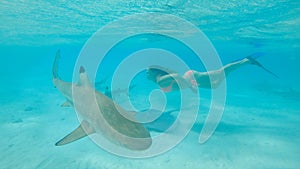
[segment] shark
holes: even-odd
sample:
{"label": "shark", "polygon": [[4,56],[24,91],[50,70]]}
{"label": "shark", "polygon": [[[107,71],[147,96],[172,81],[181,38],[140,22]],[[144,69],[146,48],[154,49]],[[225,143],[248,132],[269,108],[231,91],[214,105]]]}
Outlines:
{"label": "shark", "polygon": [[113,90],[111,90],[107,85],[105,88],[104,94],[110,98],[112,98],[112,95],[117,96],[121,95],[122,94],[126,95],[127,96],[129,95],[129,91],[130,91],[134,88],[136,87],[135,83],[134,85],[129,86],[129,88],[120,88]]}
{"label": "shark", "polygon": [[149,131],[143,124],[138,122],[132,112],[127,111],[120,106],[108,97],[98,91],[92,86],[85,68],[82,65],[79,70],[79,79],[77,83],[64,81],[58,75],[58,66],[60,57],[61,57],[59,49],[56,54],[52,69],[53,77],[53,84],[67,100],[68,103],[73,106],[78,116],[80,124],[77,128],[57,142],[55,145],[60,146],[70,143],[90,135],[94,135],[98,134],[114,144],[127,149],[137,151],[147,150],[152,145],[152,139]]}

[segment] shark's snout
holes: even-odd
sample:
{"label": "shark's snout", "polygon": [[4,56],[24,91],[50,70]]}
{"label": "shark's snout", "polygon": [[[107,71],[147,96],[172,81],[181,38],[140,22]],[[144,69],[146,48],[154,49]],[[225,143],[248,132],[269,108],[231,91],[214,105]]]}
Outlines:
{"label": "shark's snout", "polygon": [[137,151],[147,150],[151,145],[152,143],[152,138],[150,137],[146,138],[133,138],[129,141],[126,141],[128,142],[123,145],[129,149]]}

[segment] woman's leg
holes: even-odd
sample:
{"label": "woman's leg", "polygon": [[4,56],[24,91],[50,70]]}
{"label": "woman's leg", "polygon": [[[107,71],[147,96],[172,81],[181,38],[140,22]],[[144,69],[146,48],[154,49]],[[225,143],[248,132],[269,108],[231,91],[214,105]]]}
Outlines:
{"label": "woman's leg", "polygon": [[194,86],[197,86],[201,88],[217,88],[221,83],[227,76],[229,73],[235,70],[244,65],[249,64],[251,63],[248,58],[247,58],[242,59],[242,60],[230,63],[217,70],[210,71],[206,72],[199,72],[191,70],[186,72],[184,76],[182,76]]}
{"label": "woman's leg", "polygon": [[248,58],[244,58],[244,59],[234,62],[228,64],[224,66],[219,70],[224,71],[226,77],[230,72],[231,72],[235,70],[244,65],[249,64],[251,63],[249,59]]}

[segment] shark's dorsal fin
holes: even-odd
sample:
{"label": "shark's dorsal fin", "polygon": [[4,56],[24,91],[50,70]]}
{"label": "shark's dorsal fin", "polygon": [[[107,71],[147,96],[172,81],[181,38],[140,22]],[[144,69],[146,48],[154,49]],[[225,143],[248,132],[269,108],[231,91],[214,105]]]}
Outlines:
{"label": "shark's dorsal fin", "polygon": [[84,67],[82,66],[81,65],[79,72],[79,78],[78,85],[83,86],[91,86],[91,83],[90,82],[87,74]]}
{"label": "shark's dorsal fin", "polygon": [[93,128],[87,121],[83,120],[79,126],[73,131],[62,139],[55,144],[57,146],[59,146],[67,144],[82,138],[88,135],[95,133],[95,130]]}

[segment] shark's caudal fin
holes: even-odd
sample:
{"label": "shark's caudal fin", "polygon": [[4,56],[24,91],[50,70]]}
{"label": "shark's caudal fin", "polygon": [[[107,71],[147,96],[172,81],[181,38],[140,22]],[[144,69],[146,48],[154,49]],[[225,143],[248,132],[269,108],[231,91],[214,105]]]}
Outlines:
{"label": "shark's caudal fin", "polygon": [[67,144],[73,142],[86,136],[91,134],[95,133],[95,131],[91,125],[90,127],[90,125],[87,121],[83,120],[79,126],[73,131],[62,139],[55,144],[57,146],[59,146]]}
{"label": "shark's caudal fin", "polygon": [[59,49],[56,53],[55,59],[53,64],[52,71],[54,80],[55,79],[58,79],[56,78],[60,79],[58,75],[58,62],[60,58],[60,51]]}
{"label": "shark's caudal fin", "polygon": [[256,60],[259,56],[260,57],[259,55],[255,54],[248,56],[245,58],[249,59],[249,60],[251,64],[256,65],[260,67],[267,72],[271,74],[277,78],[279,79],[279,77],[274,73],[266,68],[260,63]]}

